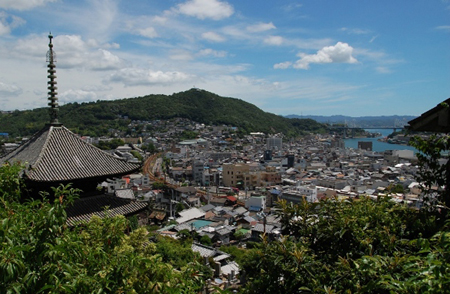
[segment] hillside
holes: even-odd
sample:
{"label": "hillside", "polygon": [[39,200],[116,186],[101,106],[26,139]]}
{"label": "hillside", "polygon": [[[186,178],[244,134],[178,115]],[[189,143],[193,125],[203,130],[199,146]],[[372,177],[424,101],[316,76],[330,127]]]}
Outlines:
{"label": "hillside", "polygon": [[[263,111],[254,105],[239,99],[222,97],[204,90],[190,89],[190,90],[170,95],[154,95],[110,101],[101,101],[86,103],[71,103],[60,107],[59,116],[62,123],[67,127],[82,135],[98,136],[107,134],[110,129],[126,130],[131,120],[149,121],[160,119],[169,119],[177,117],[186,118],[201,123],[212,125],[226,125],[235,126],[244,132],[260,131],[267,133],[276,133],[281,132],[288,136],[295,136],[304,134],[308,132],[322,132],[326,130],[326,126],[311,119],[290,119]],[[28,136],[42,128],[48,120],[48,112],[47,107],[24,111],[18,111],[0,115],[0,132],[8,133],[12,136]]]}
{"label": "hillside", "polygon": [[304,116],[294,115],[287,115],[286,118],[309,118],[321,123],[336,124],[346,124],[352,127],[367,128],[375,128],[398,127],[402,127],[408,123],[408,122],[413,119],[417,116],[409,116],[405,115],[401,116],[397,115],[389,116],[368,116],[354,117],[339,115],[328,116],[308,115]]}

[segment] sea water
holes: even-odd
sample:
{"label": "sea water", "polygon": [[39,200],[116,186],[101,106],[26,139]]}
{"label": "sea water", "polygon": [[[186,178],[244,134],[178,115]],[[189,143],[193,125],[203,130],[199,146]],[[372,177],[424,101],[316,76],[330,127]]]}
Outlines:
{"label": "sea water", "polygon": [[362,141],[367,142],[372,142],[373,146],[372,145],[372,150],[378,152],[383,152],[386,150],[412,150],[416,152],[418,151],[414,147],[406,145],[394,144],[386,143],[388,142],[378,141],[378,139],[385,137],[393,133],[394,129],[366,129],[364,130],[373,133],[379,133],[382,135],[374,138],[352,138],[344,139],[345,145],[346,148],[350,148],[357,149],[358,147],[358,142]]}

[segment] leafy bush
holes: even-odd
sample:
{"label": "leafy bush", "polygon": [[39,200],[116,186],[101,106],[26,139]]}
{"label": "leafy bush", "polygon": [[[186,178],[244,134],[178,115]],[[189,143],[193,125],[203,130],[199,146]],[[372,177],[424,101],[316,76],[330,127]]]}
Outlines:
{"label": "leafy bush", "polygon": [[267,236],[263,237],[261,247],[248,251],[241,263],[249,281],[243,292],[250,293],[445,293],[449,287],[450,245],[449,221],[443,228],[437,220],[441,217],[434,212],[413,210],[403,205],[397,204],[386,197],[376,201],[366,198],[353,201],[324,200],[317,203],[304,202],[299,205],[288,204],[282,201],[280,214],[284,235],[280,240],[269,242]]}
{"label": "leafy bush", "polygon": [[23,203],[16,201],[18,180],[16,167],[2,166],[0,170],[1,187],[0,206],[0,293],[182,293],[197,293],[204,288],[204,274],[209,274],[197,260],[195,254],[185,246],[182,250],[174,249],[174,244],[149,242],[148,233],[143,227],[125,235],[129,223],[125,217],[109,217],[102,219],[94,216],[89,223],[70,229],[66,224],[67,218],[65,208],[76,198],[76,191],[68,186],[60,186],[54,190],[54,202],[49,201],[46,197],[40,200],[28,200]]}

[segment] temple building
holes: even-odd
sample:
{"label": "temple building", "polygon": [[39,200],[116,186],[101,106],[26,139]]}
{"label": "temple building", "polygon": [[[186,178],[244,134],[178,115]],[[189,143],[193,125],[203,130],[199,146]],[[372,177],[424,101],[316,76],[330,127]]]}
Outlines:
{"label": "temple building", "polygon": [[408,122],[407,129],[411,131],[427,132],[440,133],[450,133],[450,97],[444,101],[440,103],[435,107],[429,110],[422,114],[418,117]]}
{"label": "temple building", "polygon": [[0,158],[0,164],[19,162],[24,165],[23,176],[26,186],[34,195],[41,191],[47,191],[54,187],[64,184],[72,183],[72,187],[82,189],[82,196],[95,194],[97,185],[106,180],[132,173],[140,169],[141,164],[116,157],[84,141],[78,136],[65,127],[58,120],[57,86],[55,71],[56,56],[53,50],[52,37],[50,33],[49,38],[49,49],[47,53],[48,71],[48,93],[50,121],[45,127],[26,142],[11,152]]}

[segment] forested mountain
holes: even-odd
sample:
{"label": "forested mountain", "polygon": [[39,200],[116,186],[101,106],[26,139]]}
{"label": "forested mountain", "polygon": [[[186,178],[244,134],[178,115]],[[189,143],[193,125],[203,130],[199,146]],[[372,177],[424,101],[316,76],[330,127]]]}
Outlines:
{"label": "forested mountain", "polygon": [[[234,126],[245,132],[258,131],[268,133],[274,133],[281,132],[288,136],[302,135],[308,132],[322,132],[326,130],[326,126],[311,119],[291,119],[265,112],[254,105],[239,99],[222,97],[206,91],[197,89],[190,90],[170,95],[154,95],[110,101],[101,101],[86,103],[71,103],[60,107],[59,113],[60,121],[67,127],[82,135],[102,135],[107,134],[109,129],[125,129],[131,120],[149,121],[159,119],[168,119],[177,117],[190,119],[197,122],[212,125],[227,125]],[[41,129],[49,119],[48,108],[40,108],[35,110],[18,111],[2,114],[0,118],[0,132],[5,132],[13,136],[27,136]]]}

